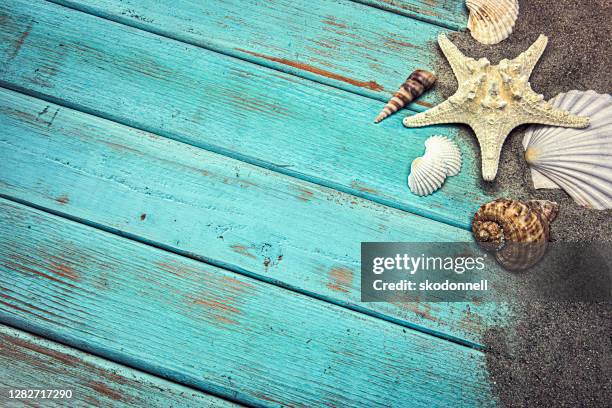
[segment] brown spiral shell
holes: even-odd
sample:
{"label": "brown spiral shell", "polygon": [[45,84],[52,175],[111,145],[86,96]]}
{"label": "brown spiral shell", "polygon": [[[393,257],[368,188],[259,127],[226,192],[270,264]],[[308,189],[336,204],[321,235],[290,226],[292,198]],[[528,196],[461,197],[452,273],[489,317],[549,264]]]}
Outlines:
{"label": "brown spiral shell", "polygon": [[521,201],[508,199],[497,199],[480,207],[474,217],[472,224],[472,231],[477,242],[487,251],[496,251],[496,260],[506,269],[516,271],[525,270],[535,265],[545,254],[550,238],[550,224],[556,219],[559,209],[558,203],[542,200]]}
{"label": "brown spiral shell", "polygon": [[376,118],[374,122],[378,123],[407,105],[433,86],[437,78],[433,73],[423,70],[416,70],[405,81]]}

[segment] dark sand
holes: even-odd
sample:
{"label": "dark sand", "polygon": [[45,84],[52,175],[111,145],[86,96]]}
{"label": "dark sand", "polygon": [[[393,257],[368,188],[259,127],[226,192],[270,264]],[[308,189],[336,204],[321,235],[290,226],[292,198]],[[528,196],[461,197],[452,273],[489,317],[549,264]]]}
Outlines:
{"label": "dark sand", "polygon": [[[608,304],[563,304],[531,302],[527,299],[518,299],[513,306],[513,327],[490,331],[486,339],[488,368],[493,381],[493,390],[505,407],[612,407],[612,307]],[[455,34],[449,38],[467,55],[475,58],[486,57],[494,64],[504,58],[513,58],[528,48],[542,33],[549,37],[549,46],[530,79],[533,89],[549,99],[561,92],[592,89],[600,93],[612,93],[612,0],[541,0],[527,1],[521,0],[519,20],[511,37],[498,45],[488,46],[477,43],[467,32]],[[553,239],[561,241],[612,241],[612,211],[595,211],[579,207],[562,190],[533,190],[528,169],[523,158],[522,139],[525,127],[513,131],[504,147],[498,176],[495,182],[482,184],[495,198],[501,196],[523,199],[547,199],[557,201],[561,206],[559,217],[552,227]],[[442,53],[435,69],[439,78],[437,89],[445,98],[452,95],[458,86]],[[479,148],[471,132],[466,130],[459,141],[470,145],[479,156]]]}

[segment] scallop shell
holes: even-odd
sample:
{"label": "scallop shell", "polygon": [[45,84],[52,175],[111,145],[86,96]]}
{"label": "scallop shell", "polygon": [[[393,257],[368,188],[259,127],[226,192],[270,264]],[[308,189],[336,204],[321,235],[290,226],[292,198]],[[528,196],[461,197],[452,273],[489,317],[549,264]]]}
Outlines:
{"label": "scallop shell", "polygon": [[550,237],[550,224],[556,219],[559,208],[557,203],[544,200],[521,201],[506,199],[497,199],[480,207],[474,217],[472,224],[472,230],[476,241],[487,251],[495,251],[495,258],[505,269],[516,271],[523,271],[537,264],[545,255]]}
{"label": "scallop shell", "polygon": [[578,203],[582,206],[599,210],[612,208],[612,96],[605,94],[599,94],[594,91],[572,91],[558,95],[550,101],[553,106],[583,116],[591,116],[591,125],[584,129],[571,129],[542,126],[529,126],[522,142],[525,150],[525,158],[531,169],[532,180],[536,189],[551,188],[562,188]]}
{"label": "scallop shell", "polygon": [[433,136],[425,141],[426,150],[424,155],[414,160],[411,166],[411,172],[408,178],[408,184],[412,192],[419,196],[426,196],[431,194],[440,188],[448,176],[453,176],[459,173],[461,166],[461,154],[456,144],[451,140],[444,136]]}
{"label": "scallop shell", "polygon": [[519,13],[519,5],[518,0],[466,0],[466,5],[470,12],[468,23],[468,27],[473,37],[481,43],[491,45],[496,44],[508,38],[512,32]]}

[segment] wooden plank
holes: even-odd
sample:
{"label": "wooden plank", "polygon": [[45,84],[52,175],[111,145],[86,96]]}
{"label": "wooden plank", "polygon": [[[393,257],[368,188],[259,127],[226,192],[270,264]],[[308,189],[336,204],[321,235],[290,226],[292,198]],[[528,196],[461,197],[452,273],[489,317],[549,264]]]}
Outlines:
{"label": "wooden plank", "polygon": [[489,387],[484,353],[258,281],[110,234],[8,201],[0,200],[0,224],[11,227],[0,229],[0,284],[1,290],[0,321],[73,345],[106,358],[247,404],[270,406],[404,406],[408,400],[413,406],[492,406],[494,402]]}
{"label": "wooden plank", "polygon": [[[197,406],[215,408],[239,406],[230,402],[91,355],[4,325],[0,325],[0,405],[6,408],[12,407],[37,406],[53,407],[57,406],[86,407],[118,406],[127,407],[190,407]],[[9,398],[8,390],[43,390],[72,390],[72,399],[35,399]]]}
{"label": "wooden plank", "polygon": [[465,0],[352,0],[357,2],[386,10],[395,13],[417,19],[430,22],[450,29],[459,30],[466,28],[468,15],[465,5]]}
{"label": "wooden plank", "polygon": [[407,130],[401,124],[401,115],[397,115],[378,125],[371,123],[382,107],[375,101],[308,81],[99,19],[52,4],[10,0],[0,6],[4,22],[0,28],[0,54],[4,62],[0,75],[0,81],[97,115],[281,172],[457,226],[469,229],[472,215],[482,203],[490,200],[480,185],[480,170],[474,143],[460,143],[465,158],[461,175],[448,179],[443,188],[431,196],[423,198],[410,194],[406,182],[411,160],[423,154],[423,141],[434,133],[457,137],[457,131],[449,127],[434,127]]}
{"label": "wooden plank", "polygon": [[[412,70],[420,68],[432,70],[437,53],[437,33],[450,31],[444,28],[346,0],[277,0],[271,1],[245,0],[99,0],[95,2],[84,0],[54,0],[54,2],[135,27],[234,56],[386,102]],[[408,0],[401,3],[416,16],[440,21],[455,13],[449,5],[436,5],[437,1]],[[441,100],[433,91],[412,108],[421,111]]]}
{"label": "wooden plank", "polygon": [[402,324],[413,325],[477,343],[491,326],[499,324],[496,319],[497,307],[493,304],[470,305],[458,303],[417,304],[360,303],[360,241],[466,242],[472,239],[469,232],[280,174],[190,146],[3,89],[0,93],[0,121],[3,131],[0,136],[0,194],[13,197],[178,252],[215,262],[249,274],[357,309],[385,316]]}

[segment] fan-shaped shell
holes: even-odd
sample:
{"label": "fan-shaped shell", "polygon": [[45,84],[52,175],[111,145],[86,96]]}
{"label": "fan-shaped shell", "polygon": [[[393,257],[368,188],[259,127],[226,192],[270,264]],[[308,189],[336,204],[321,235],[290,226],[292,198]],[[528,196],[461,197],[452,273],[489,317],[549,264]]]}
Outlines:
{"label": "fan-shaped shell", "polygon": [[447,176],[454,176],[458,174],[461,168],[462,160],[460,151],[455,142],[445,136],[433,136],[426,140],[425,144],[427,151],[440,157],[441,161],[446,165],[447,171]]}
{"label": "fan-shaped shell", "polygon": [[518,0],[466,0],[466,5],[470,12],[468,23],[468,27],[473,37],[478,41],[484,44],[493,45],[505,40],[512,33],[519,11],[519,7]]}
{"label": "fan-shaped shell", "polygon": [[446,168],[441,162],[434,160],[430,157],[424,156],[414,160],[411,166],[411,172],[408,178],[408,183],[411,190],[414,194],[421,196],[426,196],[431,194],[440,188],[443,184],[446,178]]}
{"label": "fan-shaped shell", "polygon": [[550,225],[556,218],[559,207],[557,203],[543,200],[523,201],[504,199],[498,199],[482,206],[475,215],[472,224],[472,230],[476,241],[487,251],[495,251],[495,258],[504,268],[514,271],[522,271],[535,265],[545,255],[550,235]]}
{"label": "fan-shaped shell", "polygon": [[532,180],[536,189],[549,188],[562,188],[580,205],[599,210],[612,208],[612,96],[591,91],[572,91],[558,95],[550,101],[553,106],[583,116],[591,116],[591,125],[584,129],[572,129],[542,126],[530,126],[526,132],[523,141],[525,152],[525,158],[531,169]]}
{"label": "fan-shaped shell", "polygon": [[408,185],[413,193],[420,196],[426,196],[431,194],[440,188],[443,184],[447,176],[453,176],[459,173],[461,166],[461,154],[456,144],[451,140],[444,136],[433,136],[425,141],[426,150],[424,155],[416,159],[412,162],[410,174],[408,178]]}

